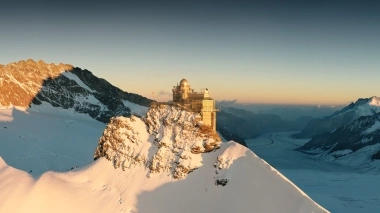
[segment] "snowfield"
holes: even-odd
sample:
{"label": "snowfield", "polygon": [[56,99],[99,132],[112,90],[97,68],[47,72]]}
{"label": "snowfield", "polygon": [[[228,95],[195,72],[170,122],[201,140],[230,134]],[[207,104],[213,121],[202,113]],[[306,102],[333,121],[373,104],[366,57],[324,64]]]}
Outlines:
{"label": "snowfield", "polygon": [[[322,160],[318,155],[307,155],[294,150],[308,141],[308,139],[294,139],[290,137],[295,132],[281,132],[277,133],[266,134],[254,139],[246,140],[248,147],[287,177],[298,186],[314,200],[332,212],[343,212],[347,213],[368,212],[374,213],[379,212],[380,206],[380,187],[379,170],[373,167],[362,165],[357,165],[358,167],[345,166],[344,164],[355,164],[347,160],[355,160],[362,163],[362,157],[367,156],[364,149],[355,153],[356,157],[347,159],[344,157],[338,158],[337,160],[329,159]],[[369,146],[368,149],[379,148]],[[378,162],[377,168],[380,168],[380,163]],[[347,154],[345,153],[336,153],[339,154]]]}
{"label": "snowfield", "polygon": [[93,153],[96,147],[96,142],[102,134],[106,124],[99,122],[87,115],[77,113],[73,110],[67,110],[53,107],[47,103],[43,105],[34,106],[27,110],[21,108],[11,107],[2,107],[0,110],[0,156],[8,164],[18,169],[26,171],[36,178],[45,172],[50,170],[62,172],[67,171],[76,166],[85,166],[93,161]]}
{"label": "snowfield", "polygon": [[[120,168],[115,169],[112,162],[102,157],[91,163],[94,152],[105,125],[87,116],[61,109],[45,108],[33,108],[22,112],[14,108],[0,110],[0,136],[0,212],[142,212],[266,212],[329,212],[311,199],[288,179],[248,149],[234,142],[221,143],[220,148],[210,152],[196,154],[201,160],[199,167],[181,179],[173,178],[171,171],[163,170],[155,175],[149,175],[150,171],[146,166],[132,165],[124,171]],[[143,147],[150,142],[141,137]],[[124,139],[124,144],[133,143]],[[144,132],[140,128],[137,132]]]}

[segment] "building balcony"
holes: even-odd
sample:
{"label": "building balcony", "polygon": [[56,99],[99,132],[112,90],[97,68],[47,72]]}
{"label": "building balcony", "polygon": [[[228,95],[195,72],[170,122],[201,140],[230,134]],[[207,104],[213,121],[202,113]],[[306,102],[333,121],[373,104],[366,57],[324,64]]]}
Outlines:
{"label": "building balcony", "polygon": [[201,112],[219,112],[222,110],[220,108],[216,108],[212,109],[208,108],[203,108],[202,107]]}

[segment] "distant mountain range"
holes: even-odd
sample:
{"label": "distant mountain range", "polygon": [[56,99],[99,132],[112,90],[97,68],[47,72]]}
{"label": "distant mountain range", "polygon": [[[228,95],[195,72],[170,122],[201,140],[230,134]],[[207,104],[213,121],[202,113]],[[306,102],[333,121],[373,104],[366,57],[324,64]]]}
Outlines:
{"label": "distant mountain range", "polygon": [[337,161],[352,166],[370,165],[370,162],[374,160],[380,159],[380,98],[374,97],[360,99],[330,116],[324,118],[311,121],[301,133],[296,136],[313,136],[311,140],[303,146],[297,149],[299,151],[320,155],[324,159]]}
{"label": "distant mountain range", "polygon": [[284,120],[294,120],[302,116],[307,117],[321,118],[332,114],[337,111],[341,107],[339,106],[316,106],[309,108],[304,107],[303,110],[301,107],[281,106],[282,107],[277,107],[272,109],[266,110],[261,110],[257,111],[260,113],[267,114],[273,114],[277,115],[283,119]]}
{"label": "distant mountain range", "polygon": [[345,106],[335,105],[336,106],[322,105],[315,106],[307,105],[285,105],[263,104],[249,104],[239,103],[235,100],[232,101],[218,101],[217,104],[222,107],[226,108],[230,107],[238,109],[243,109],[254,113],[261,114],[265,114],[278,115],[282,120],[289,121],[295,120],[300,117],[309,117],[320,118],[331,115]]}
{"label": "distant mountain range", "polygon": [[358,99],[355,103],[351,103],[351,104],[336,112],[329,116],[322,118],[313,120],[309,123],[307,125],[299,134],[294,135],[295,138],[311,138],[314,136],[324,133],[328,133],[333,131],[343,125],[348,124],[363,116],[367,116],[376,114],[376,113],[380,112],[380,98],[376,97],[369,98]]}
{"label": "distant mountain range", "polygon": [[217,113],[217,127],[220,129],[226,129],[231,132],[245,139],[257,137],[258,135],[269,132],[284,131],[298,131],[305,127],[307,123],[314,119],[312,117],[308,117],[302,116],[295,120],[291,121],[285,121],[277,115],[269,114],[259,114],[248,111],[243,109],[239,109],[231,107],[222,107],[222,111]]}

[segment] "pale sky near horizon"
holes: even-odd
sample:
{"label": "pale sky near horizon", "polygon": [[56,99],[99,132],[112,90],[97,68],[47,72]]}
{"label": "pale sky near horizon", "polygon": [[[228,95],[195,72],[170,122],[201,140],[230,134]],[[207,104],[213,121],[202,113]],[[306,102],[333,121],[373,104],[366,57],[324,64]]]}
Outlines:
{"label": "pale sky near horizon", "polygon": [[27,59],[42,60],[48,63],[65,63],[89,70],[95,75],[105,79],[124,90],[152,98],[160,100],[167,100],[171,98],[171,88],[183,78],[187,79],[195,90],[207,87],[215,100],[235,100],[247,103],[339,105],[348,103],[357,99],[380,95],[380,4],[375,1],[283,1],[139,1],[94,1],[87,3],[82,0],[72,0],[52,2],[44,0],[35,1],[17,0],[1,0],[0,15],[0,65]]}

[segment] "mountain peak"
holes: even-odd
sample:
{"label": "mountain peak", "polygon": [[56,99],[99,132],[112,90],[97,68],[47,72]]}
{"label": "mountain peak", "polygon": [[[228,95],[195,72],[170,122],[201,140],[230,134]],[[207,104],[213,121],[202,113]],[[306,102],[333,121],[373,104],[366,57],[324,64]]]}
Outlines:
{"label": "mountain peak", "polygon": [[369,98],[359,98],[354,104],[353,102],[347,106],[331,115],[323,118],[315,120],[309,123],[300,133],[295,135],[295,137],[304,138],[312,138],[312,137],[323,133],[327,133],[331,132],[340,127],[346,124],[348,124],[364,116],[371,116],[380,113],[380,97],[373,96]]}
{"label": "mountain peak", "polygon": [[369,98],[360,98],[354,103],[352,103],[341,110],[333,114],[334,118],[336,116],[340,116],[347,113],[354,112],[357,116],[354,118],[356,119],[362,116],[366,116],[375,114],[379,112],[380,112],[380,98],[375,96],[373,96]]}
{"label": "mountain peak", "polygon": [[376,96],[371,96],[373,97],[365,98],[360,98],[353,104],[357,106],[362,105],[367,105],[365,104],[372,105],[380,105],[380,104],[377,104],[377,102],[380,102],[380,98]]}
{"label": "mountain peak", "polygon": [[380,98],[375,96],[374,96],[370,98],[368,102],[369,105],[374,106],[380,107]]}
{"label": "mountain peak", "polygon": [[151,100],[136,94],[125,92],[105,81],[94,76],[90,71],[75,67],[69,64],[48,64],[41,60],[37,61],[30,59],[8,64],[4,66],[0,66],[0,106],[16,106],[24,108],[29,108],[32,104],[37,105],[48,103],[55,107],[69,108],[82,113],[87,113],[92,117],[103,122],[108,122],[111,117],[119,115],[128,116],[131,114],[130,105],[137,104],[145,106],[149,106]]}

